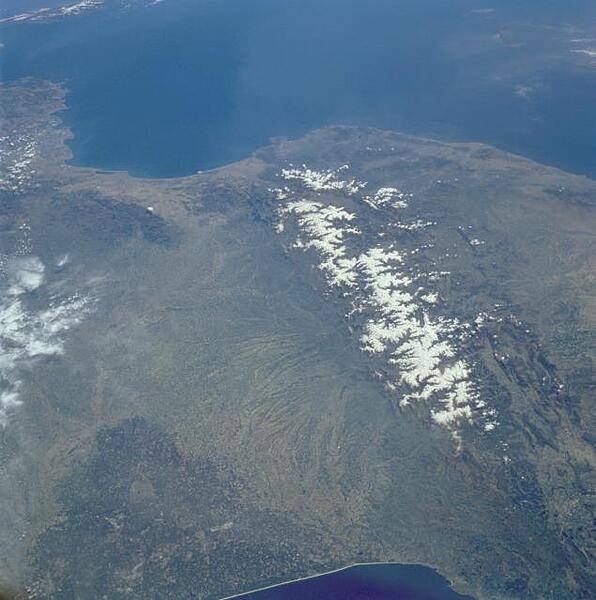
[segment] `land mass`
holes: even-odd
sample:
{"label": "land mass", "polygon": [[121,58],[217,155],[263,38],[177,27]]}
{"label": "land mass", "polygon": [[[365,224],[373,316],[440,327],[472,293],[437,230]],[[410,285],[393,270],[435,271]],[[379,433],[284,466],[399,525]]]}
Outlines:
{"label": "land mass", "polygon": [[479,598],[589,598],[594,587],[593,506],[594,476],[594,372],[596,183],[480,144],[449,144],[366,128],[326,127],[297,140],[276,140],[244,161],[182,179],[152,180],[69,166],[68,131],[60,119],[66,92],[56,85],[31,79],[1,87],[2,125],[0,171],[0,349],[0,533],[0,582],[26,597],[129,597],[216,598],[365,561],[419,563],[433,566],[461,591]]}

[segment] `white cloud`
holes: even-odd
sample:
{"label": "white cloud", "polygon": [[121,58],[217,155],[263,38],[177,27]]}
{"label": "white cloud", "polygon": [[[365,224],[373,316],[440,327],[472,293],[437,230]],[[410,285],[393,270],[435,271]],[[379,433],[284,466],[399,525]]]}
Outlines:
{"label": "white cloud", "polygon": [[37,257],[27,256],[22,257],[16,257],[9,261],[7,268],[10,285],[9,291],[9,295],[19,295],[25,292],[31,292],[38,288],[43,282],[45,267]]}
{"label": "white cloud", "polygon": [[42,287],[44,276],[44,266],[36,256],[11,258],[8,270],[9,287],[0,299],[0,426],[6,426],[12,413],[22,402],[20,397],[22,370],[32,368],[36,360],[46,357],[64,353],[64,341],[63,334],[80,322],[90,309],[90,298],[76,294],[50,301],[43,309],[28,309],[27,294]]}

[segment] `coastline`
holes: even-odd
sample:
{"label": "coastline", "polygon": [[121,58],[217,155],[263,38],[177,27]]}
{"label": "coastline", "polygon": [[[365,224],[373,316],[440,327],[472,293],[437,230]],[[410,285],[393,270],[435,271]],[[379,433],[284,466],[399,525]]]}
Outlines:
{"label": "coastline", "polygon": [[275,584],[260,587],[236,594],[222,597],[218,600],[232,600],[236,598],[240,598],[267,590],[285,586],[290,584],[302,582],[350,570],[357,567],[380,566],[403,566],[420,567],[432,570],[440,577],[446,581],[448,588],[451,588],[455,593],[459,593],[453,587],[454,583],[442,574],[433,566],[421,563],[412,563],[392,561],[367,561],[351,563],[345,566],[315,574],[299,577]]}

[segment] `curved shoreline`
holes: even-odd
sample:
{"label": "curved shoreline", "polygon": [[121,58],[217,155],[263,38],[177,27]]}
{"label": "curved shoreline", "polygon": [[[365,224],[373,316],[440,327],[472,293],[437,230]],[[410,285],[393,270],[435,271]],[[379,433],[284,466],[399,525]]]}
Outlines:
{"label": "curved shoreline", "polygon": [[433,571],[446,582],[448,587],[455,593],[459,593],[453,587],[453,582],[448,579],[435,568],[431,566],[420,563],[413,563],[390,561],[369,561],[367,562],[360,562],[352,563],[342,567],[319,573],[296,578],[279,583],[260,587],[243,592],[219,598],[219,600],[231,600],[267,590],[285,586],[295,583],[307,581],[325,576],[343,572],[357,567],[378,566],[382,565],[391,566],[401,566],[422,567]]}

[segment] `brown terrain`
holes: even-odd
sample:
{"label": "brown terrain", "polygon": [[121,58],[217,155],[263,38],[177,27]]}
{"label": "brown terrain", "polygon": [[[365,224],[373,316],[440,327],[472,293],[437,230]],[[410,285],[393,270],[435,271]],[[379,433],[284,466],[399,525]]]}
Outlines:
{"label": "brown terrain", "polygon": [[[68,134],[57,112],[64,109],[64,91],[58,85],[27,80],[0,89],[3,114],[0,209],[3,302],[11,303],[10,278],[37,259],[44,267],[42,283],[17,297],[36,327],[2,313],[0,348],[17,357],[0,374],[19,395],[0,432],[0,581],[20,595],[40,598],[105,597],[215,598],[365,560],[427,563],[477,599],[588,598],[594,592],[594,329],[595,325],[596,183],[480,144],[448,144],[370,129],[327,127],[294,141],[277,140],[243,162],[181,179],[149,180],[69,166]],[[283,233],[276,232],[283,201],[271,190],[287,187],[291,196],[356,213],[359,232],[348,252],[392,242],[438,300],[427,313],[460,323],[449,343],[470,368],[472,385],[495,412],[496,426],[482,427],[480,412],[450,427],[440,426],[432,417],[432,405],[424,400],[400,406],[401,386],[388,385],[394,375],[386,354],[371,355],[361,350],[367,289],[350,292],[328,285],[316,246],[305,250],[293,246],[300,233],[289,219]],[[368,183],[359,193],[311,189],[300,180],[283,180],[282,169],[304,164],[323,173],[349,163],[349,176]],[[372,210],[361,199],[366,193],[389,185],[412,195],[403,211]],[[421,231],[388,226],[396,220],[434,224]],[[39,342],[60,344],[60,351],[37,350]]]}

